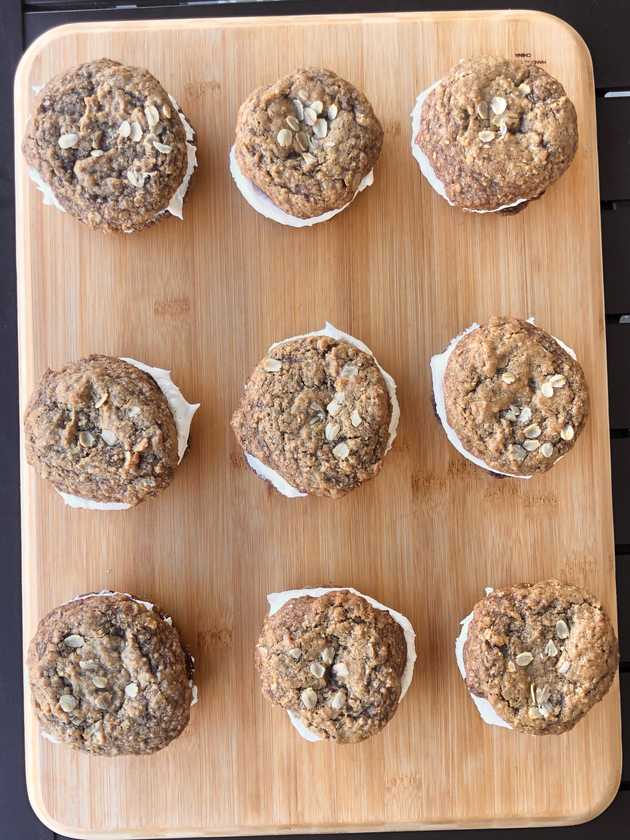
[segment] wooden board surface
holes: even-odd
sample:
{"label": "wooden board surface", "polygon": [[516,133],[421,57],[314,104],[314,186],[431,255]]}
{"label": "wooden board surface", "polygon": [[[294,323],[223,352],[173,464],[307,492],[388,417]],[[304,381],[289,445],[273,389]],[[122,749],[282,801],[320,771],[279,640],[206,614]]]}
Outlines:
{"label": "wooden board surface", "polygon": [[[614,616],[615,597],[593,76],[588,50],[573,30],[555,18],[531,11],[83,24],[50,31],[27,51],[15,80],[18,142],[32,101],[31,86],[71,65],[103,55],[148,67],[178,100],[198,133],[200,165],[182,223],[172,219],[136,236],[103,236],[44,206],[17,158],[17,196],[21,407],[44,369],[92,352],[128,355],[171,370],[185,394],[203,405],[193,424],[192,452],[163,496],[124,514],[72,511],[22,463],[24,633],[26,643],[43,613],[77,593],[104,587],[129,591],[156,601],[172,614],[197,659],[200,699],[187,732],[169,748],[149,758],[104,759],[78,754],[43,741],[26,704],[26,760],[30,799],[39,816],[59,834],[126,837],[396,829],[450,826],[563,824],[587,820],[606,807],[617,789],[621,764],[618,685],[570,735],[534,739],[483,725],[458,675],[452,650],[459,623],[485,587],[557,575],[596,592]],[[320,327],[326,319],[366,341],[398,382],[402,416],[398,440],[379,477],[340,501],[283,499],[247,471],[228,424],[250,370],[272,341]],[[409,151],[409,114],[417,94],[464,55],[531,53],[564,83],[578,110],[581,147],[569,172],[546,196],[515,217],[482,217],[453,210],[428,187]],[[340,747],[302,742],[281,712],[263,701],[251,661],[268,591],[320,584],[353,585],[409,615],[417,630],[419,660],[412,688],[386,731],[366,744]],[[548,474],[528,482],[494,479],[463,461],[447,443],[431,409],[429,358],[462,328],[495,312],[529,316],[576,348],[592,390],[592,418],[574,453]],[[234,187],[226,166],[238,106],[250,90],[302,65],[328,65],[366,91],[385,127],[385,142],[374,185],[340,216],[311,230],[289,230],[255,215]]]}

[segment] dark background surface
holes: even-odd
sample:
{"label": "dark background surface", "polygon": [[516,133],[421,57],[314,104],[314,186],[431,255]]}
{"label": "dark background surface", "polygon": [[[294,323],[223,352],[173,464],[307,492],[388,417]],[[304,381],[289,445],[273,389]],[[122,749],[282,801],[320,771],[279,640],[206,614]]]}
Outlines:
{"label": "dark background surface", "polygon": [[[479,9],[496,9],[512,5],[543,10],[562,17],[578,30],[589,46],[593,59],[596,83],[607,331],[611,442],[621,657],[620,675],[622,698],[624,761],[621,788],[612,805],[601,817],[580,827],[551,829],[492,830],[492,840],[588,840],[604,835],[611,840],[629,836],[630,812],[630,98],[603,98],[606,91],[630,90],[630,0],[552,0],[511,4],[508,0],[470,0],[466,2],[409,0],[336,0],[261,0],[254,2],[147,0],[55,0],[0,0],[0,102],[4,103],[0,129],[0,465],[0,560],[4,571],[0,597],[0,835],[7,840],[56,840],[59,836],[40,824],[30,809],[25,791],[22,718],[22,665],[20,591],[17,362],[13,180],[12,85],[14,72],[23,50],[46,29],[72,21],[342,12]],[[448,839],[490,835],[490,830],[462,833],[451,831],[426,833],[422,836]],[[563,768],[563,772],[588,773],[589,767]],[[393,838],[392,834],[368,836]]]}

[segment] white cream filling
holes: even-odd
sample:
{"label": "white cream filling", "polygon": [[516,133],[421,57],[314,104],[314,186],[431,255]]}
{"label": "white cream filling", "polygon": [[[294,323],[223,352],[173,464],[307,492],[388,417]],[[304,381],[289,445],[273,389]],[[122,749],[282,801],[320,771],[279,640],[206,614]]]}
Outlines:
{"label": "white cream filling", "polygon": [[[444,184],[437,176],[428,158],[416,142],[421,127],[422,117],[422,107],[426,99],[433,89],[442,81],[439,80],[418,95],[415,106],[411,114],[412,129],[411,150],[414,157],[418,163],[422,173],[433,189],[452,206],[456,205],[448,198]],[[481,214],[488,213],[494,213],[514,207],[528,200],[524,197],[510,204],[504,205],[491,210],[468,208],[461,208],[467,211]]]}
{"label": "white cream filling", "polygon": [[58,201],[52,189],[48,183],[44,181],[39,172],[34,167],[29,166],[27,171],[29,177],[43,196],[43,204],[46,206],[52,206],[64,213],[67,212]]}
{"label": "white cream filling", "polygon": [[169,370],[152,367],[129,357],[121,357],[122,360],[149,374],[159,387],[166,399],[174,419],[178,436],[178,455],[180,464],[186,451],[189,437],[190,428],[193,416],[199,408],[201,404],[191,404],[186,401],[178,387],[174,384]]}
{"label": "white cream filling", "polygon": [[244,455],[250,467],[263,479],[270,482],[277,491],[288,498],[295,498],[304,497],[308,494],[301,492],[296,488],[291,485],[277,472],[263,463],[259,459],[245,451]]}
{"label": "white cream filling", "polygon": [[[88,593],[75,596],[64,603],[64,605],[78,601],[87,600],[93,598],[105,597],[117,595],[123,595],[127,597],[131,600],[149,610],[153,610],[154,604],[150,602],[136,598],[129,593],[103,589],[98,592]],[[164,617],[163,620],[172,625],[172,617]]]}
{"label": "white cream filling", "polygon": [[[488,724],[505,728],[512,729],[513,727],[498,715],[491,704],[487,699],[479,697],[469,691],[468,693],[472,699],[482,719]],[[471,622],[474,616],[472,612],[461,621],[461,631],[455,643],[455,654],[458,668],[462,677],[465,681],[466,677],[466,673],[464,661],[464,646],[468,636],[469,628]],[[493,589],[487,586],[486,594],[492,593]]]}
{"label": "white cream filling", "polygon": [[[305,596],[317,598],[330,592],[341,591],[347,591],[363,598],[371,604],[374,608],[388,612],[393,619],[399,624],[403,631],[406,643],[407,656],[405,666],[401,680],[401,692],[398,703],[402,700],[410,687],[413,677],[414,667],[417,657],[415,646],[416,635],[409,619],[398,612],[384,605],[373,598],[362,593],[351,587],[337,587],[327,588],[320,587],[291,590],[268,594],[267,598],[269,605],[269,616],[273,615],[291,600]],[[296,712],[288,711],[287,713],[292,724],[304,739],[313,742],[323,740],[318,734],[306,727]]]}
{"label": "white cream filling", "polygon": [[[552,336],[557,343],[575,360],[577,360],[577,356],[574,350],[557,337]],[[532,323],[534,323],[534,317],[527,319]]]}
{"label": "white cream filling", "polygon": [[324,740],[317,733],[307,727],[303,722],[297,713],[291,710],[286,710],[291,724],[298,732],[303,739],[312,743]]}
{"label": "white cream filling", "polygon": [[[400,418],[400,408],[396,392],[396,383],[392,376],[383,369],[375,358],[371,350],[360,340],[339,330],[327,321],[323,329],[305,334],[289,338],[271,345],[267,352],[271,354],[275,348],[292,341],[312,336],[327,336],[337,340],[343,340],[355,346],[372,357],[383,377],[390,399],[392,411],[389,428],[389,436],[384,455],[388,453],[391,448],[396,437]],[[253,470],[262,478],[268,481],[283,495],[289,498],[305,497],[307,495],[291,485],[276,471],[264,464],[258,459],[249,453],[245,452],[246,459]]]}
{"label": "white cream filling", "polygon": [[[191,142],[194,137],[194,131],[174,97],[169,94],[170,99],[181,121],[186,133],[187,161],[187,169],[182,181],[172,197],[168,206],[155,215],[159,216],[169,213],[183,221],[183,204],[193,172],[197,166],[197,147]],[[39,172],[33,167],[28,167],[28,176],[34,183],[43,196],[43,203],[47,206],[53,206],[62,212],[66,212],[57,199],[50,185],[44,181]],[[32,85],[35,94],[45,86],[41,85]]]}
{"label": "white cream filling", "polygon": [[191,142],[194,138],[194,131],[178,104],[174,97],[169,94],[169,97],[181,121],[186,133],[187,161],[187,170],[181,183],[172,197],[170,202],[167,208],[160,213],[162,214],[167,212],[183,221],[183,204],[190,182],[193,173],[198,164],[197,157],[197,147]]}
{"label": "white cream filling", "polygon": [[[452,339],[445,351],[432,357],[430,362],[433,392],[436,410],[441,424],[451,444],[463,457],[485,470],[511,478],[530,479],[532,475],[519,475],[503,472],[491,467],[484,461],[465,449],[458,435],[448,422],[445,402],[444,385],[444,378],[449,359],[454,349],[464,337],[480,327],[479,323],[474,323],[456,337]],[[553,335],[552,337],[575,361],[576,357],[574,350]],[[531,316],[527,320],[533,324],[535,319]],[[553,463],[556,463],[561,460],[562,456]]]}
{"label": "white cream filling", "polygon": [[[175,422],[178,438],[178,456],[180,464],[187,448],[192,419],[201,404],[191,404],[186,401],[181,392],[174,383],[168,370],[152,367],[128,357],[121,357],[122,360],[145,372],[151,376],[165,396]],[[101,502],[83,498],[57,490],[67,506],[75,508],[108,511],[129,509],[131,504],[115,502]]]}
{"label": "white cream filling", "polygon": [[272,200],[249,179],[242,174],[232,145],[229,156],[229,166],[231,175],[239,191],[251,207],[259,213],[271,220],[287,226],[298,228],[309,227],[319,223],[327,221],[347,208],[360,192],[373,184],[374,180],[373,169],[361,180],[358,188],[350,202],[338,209],[328,211],[318,216],[303,219],[290,215],[274,204]]}
{"label": "white cream filling", "polygon": [[109,511],[126,510],[131,507],[129,504],[116,502],[99,502],[81,497],[61,491],[55,488],[57,493],[61,496],[65,504],[69,507],[77,509]]}

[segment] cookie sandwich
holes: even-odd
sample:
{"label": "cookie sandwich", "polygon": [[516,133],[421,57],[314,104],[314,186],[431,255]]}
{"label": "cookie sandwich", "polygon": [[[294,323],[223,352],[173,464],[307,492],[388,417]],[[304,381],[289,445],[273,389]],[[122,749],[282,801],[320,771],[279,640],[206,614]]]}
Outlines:
{"label": "cookie sandwich", "polygon": [[463,621],[460,635],[456,643],[457,664],[471,696],[486,723],[535,735],[561,734],[572,729],[587,712],[606,695],[614,679],[619,659],[618,644],[611,622],[597,599],[579,588],[552,579],[535,584],[521,584],[501,590],[486,589],[486,595]]}
{"label": "cookie sandwich", "polygon": [[38,469],[41,476],[50,481],[68,505],[87,509],[116,510],[127,509],[158,493],[168,486],[187,449],[191,420],[199,405],[188,403],[171,379],[169,371],[150,367],[136,360],[100,355],[93,355],[67,365],[60,370],[47,370],[29,401],[24,418],[24,437],[27,461]]}
{"label": "cookie sandwich", "polygon": [[314,495],[338,498],[377,475],[396,435],[400,413],[394,380],[378,364],[369,348],[357,339],[327,324],[323,330],[292,338],[272,345],[257,366],[246,386],[240,406],[232,418],[232,428],[250,466],[259,476],[271,482],[278,491],[287,497]]}
{"label": "cookie sandwich", "polygon": [[329,740],[340,744],[360,742],[380,732],[393,717],[412,680],[415,661],[415,634],[409,620],[397,612],[351,588],[317,588],[274,593],[268,596],[269,612],[256,648],[256,661],[264,697],[287,712],[291,722],[303,738],[309,741]]}
{"label": "cookie sandwich", "polygon": [[536,64],[496,57],[478,57],[460,61],[447,75],[418,96],[412,115],[412,153],[432,188],[452,205],[472,212],[518,212],[530,201],[540,197],[568,168],[575,155],[578,142],[577,118],[575,108],[560,82]]}
{"label": "cookie sandwich", "polygon": [[589,413],[588,390],[583,371],[572,349],[531,322],[509,317],[493,317],[484,325],[475,324],[451,341],[446,350],[431,359],[433,391],[436,412],[450,442],[467,460],[492,473],[519,478],[528,478],[546,471],[571,451],[584,427]]}
{"label": "cookie sandwich", "polygon": [[303,227],[326,221],[347,207],[360,191],[373,184],[373,169],[380,154],[383,141],[383,131],[370,103],[362,92],[330,70],[311,68],[300,69],[272,84],[255,90],[242,104],[238,115],[235,141],[230,153],[230,171],[238,189],[249,204],[261,214],[277,222],[294,227]]}
{"label": "cookie sandwich", "polygon": [[176,102],[149,71],[104,58],[74,67],[49,81],[37,94],[33,112],[28,122],[23,143],[23,153],[29,165],[29,175],[44,195],[45,201],[93,228],[105,231],[135,232],[171,215],[183,218],[182,207],[197,161],[193,130]]}
{"label": "cookie sandwich", "polygon": [[55,609],[42,619],[28,648],[27,665],[33,707],[42,727],[42,736],[55,743],[63,743],[82,751],[105,756],[150,754],[165,747],[182,733],[190,720],[190,708],[196,701],[196,690],[193,681],[193,659],[184,648],[171,618],[150,602],[139,600],[127,594],[105,591],[79,597]]}

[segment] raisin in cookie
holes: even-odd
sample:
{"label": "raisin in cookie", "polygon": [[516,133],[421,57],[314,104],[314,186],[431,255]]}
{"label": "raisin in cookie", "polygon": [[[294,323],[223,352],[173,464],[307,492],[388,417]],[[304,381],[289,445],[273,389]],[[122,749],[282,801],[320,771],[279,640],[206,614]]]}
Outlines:
{"label": "raisin in cookie", "polygon": [[367,98],[351,84],[326,69],[301,69],[273,84],[254,91],[240,107],[237,123],[234,153],[240,174],[246,177],[278,207],[294,218],[307,219],[340,209],[350,203],[373,168],[380,154],[384,132]]}
{"label": "raisin in cookie", "polygon": [[613,681],[618,663],[618,643],[611,623],[598,600],[581,589],[555,580],[549,580],[532,585],[523,584],[490,593],[475,606],[463,652],[467,688],[475,695],[486,699],[500,718],[516,730],[536,735],[560,734],[569,730],[607,693]]}
{"label": "raisin in cookie", "polygon": [[361,741],[379,732],[393,717],[404,689],[403,681],[409,656],[404,629],[386,609],[375,608],[367,599],[351,590],[329,590],[319,597],[301,596],[293,597],[266,619],[256,650],[256,661],[265,697],[297,718],[309,734],[339,743],[349,743]]}
{"label": "raisin in cookie", "polygon": [[571,450],[584,427],[589,412],[588,391],[582,367],[554,337],[527,321],[506,317],[493,317],[486,324],[468,331],[451,344],[442,384],[447,423],[466,453],[470,453],[488,469],[508,475],[527,476],[546,471]]}
{"label": "raisin in cookie", "polygon": [[415,144],[427,160],[438,183],[437,187],[451,203],[466,210],[491,211],[524,207],[527,201],[537,198],[567,170],[575,155],[578,142],[577,116],[574,106],[560,83],[538,65],[504,58],[480,57],[461,61],[421,99],[419,114],[414,122]]}
{"label": "raisin in cookie", "polygon": [[23,144],[23,151],[39,182],[51,190],[56,204],[73,216],[91,227],[107,231],[135,232],[164,217],[173,201],[180,204],[196,163],[194,148],[187,140],[192,138],[192,130],[174,102],[155,78],[145,69],[127,66],[108,59],[100,59],[71,69],[51,80],[38,95]]}
{"label": "raisin in cookie", "polygon": [[[233,430],[252,467],[287,495],[311,494],[338,498],[377,474],[394,436],[398,409],[393,381],[379,366],[372,355],[349,341],[315,334],[289,340],[272,346],[267,356],[258,364],[246,386],[241,405],[232,418]],[[282,482],[293,492],[288,493]]]}
{"label": "raisin in cookie", "polygon": [[60,492],[96,502],[135,505],[165,488],[171,481],[178,462],[178,434],[175,420],[165,396],[152,377],[135,366],[121,359],[100,355],[93,355],[65,366],[59,371],[48,370],[32,396],[25,413],[24,432],[27,459]]}
{"label": "raisin in cookie", "polygon": [[120,593],[103,592],[80,597],[53,610],[40,623],[28,650],[27,663],[33,706],[47,738],[87,752],[108,756],[151,753],[163,748],[182,733],[188,723],[193,699],[192,660],[183,647],[172,621],[153,605]]}

